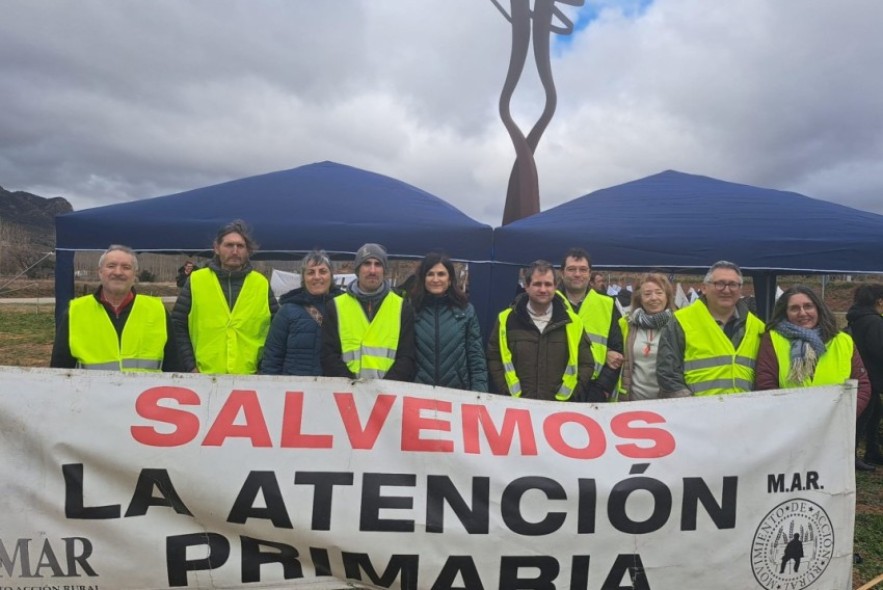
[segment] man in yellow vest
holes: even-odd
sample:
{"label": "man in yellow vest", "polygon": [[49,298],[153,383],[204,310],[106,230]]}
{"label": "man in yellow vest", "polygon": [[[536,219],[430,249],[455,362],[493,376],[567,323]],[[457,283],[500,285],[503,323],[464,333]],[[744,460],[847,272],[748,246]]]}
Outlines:
{"label": "man in yellow vest", "polygon": [[257,247],[243,221],[236,220],[219,229],[213,247],[215,256],[206,267],[192,272],[179,293],[172,315],[180,361],[186,371],[216,374],[255,374],[257,370],[272,316],[279,307],[265,277],[252,268],[249,259]]}
{"label": "man in yellow vest", "polygon": [[525,272],[525,293],[519,296],[511,307],[500,313],[488,341],[488,370],[497,393],[526,398],[547,400],[604,402],[604,395],[591,386],[593,369],[592,345],[578,316],[569,310],[562,297],[556,296],[556,277],[551,263],[538,259]]}
{"label": "man in yellow vest", "polygon": [[726,394],[752,391],[755,379],[755,366],[764,326],[762,321],[750,312],[745,302],[741,300],[742,274],[738,266],[729,261],[719,261],[711,266],[704,280],[705,294],[692,304],[675,312],[674,318],[661,332],[657,360],[657,374],[661,397],[682,397]]}
{"label": "man in yellow vest", "polygon": [[559,295],[569,309],[579,316],[591,341],[594,360],[593,385],[603,391],[607,399],[615,390],[623,360],[623,339],[619,321],[621,315],[613,298],[596,290],[590,280],[590,276],[597,275],[591,271],[591,258],[583,248],[572,248],[565,255],[562,262],[562,274]]}
{"label": "man in yellow vest", "polygon": [[137,294],[133,287],[138,269],[137,257],[129,247],[113,244],[100,256],[98,272],[101,285],[95,293],[74,299],[59,321],[50,362],[50,367],[137,372],[174,371],[178,369],[168,314],[160,298]]}
{"label": "man in yellow vest", "polygon": [[322,326],[322,365],[324,375],[357,379],[371,378],[404,381],[412,381],[416,373],[414,333],[414,314],[411,305],[400,296],[391,290],[385,276],[388,265],[387,252],[382,245],[367,242],[355,253],[354,272],[357,278],[351,282],[345,293],[338,296],[327,306]]}

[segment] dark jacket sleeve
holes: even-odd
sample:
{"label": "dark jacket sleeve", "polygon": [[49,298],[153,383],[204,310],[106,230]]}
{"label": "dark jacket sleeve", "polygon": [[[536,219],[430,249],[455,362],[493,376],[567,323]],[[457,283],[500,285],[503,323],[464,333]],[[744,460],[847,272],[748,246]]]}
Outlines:
{"label": "dark jacket sleeve", "polygon": [[[602,390],[605,398],[608,399],[616,389],[620,374],[621,368],[613,368],[605,363],[591,387]],[[622,354],[624,350],[624,345],[622,332],[619,322],[621,315],[615,304],[611,315],[612,321],[608,331],[608,350]],[[593,397],[599,397],[596,393]]]}
{"label": "dark jacket sleeve", "polygon": [[467,356],[471,390],[478,392],[488,392],[488,373],[486,359],[483,350],[479,322],[476,315],[473,312],[469,317],[466,328],[467,332]]}
{"label": "dark jacket sleeve", "polygon": [[401,320],[400,332],[395,361],[386,374],[384,379],[390,380],[412,382],[416,373],[414,312],[410,302],[406,300],[403,304],[401,312]]}
{"label": "dark jacket sleeve", "polygon": [[622,331],[619,322],[621,315],[621,313],[615,304],[613,308],[611,325],[608,331],[608,349],[622,354],[624,350],[624,345]]}
{"label": "dark jacket sleeve", "polygon": [[184,371],[179,358],[178,349],[174,334],[174,327],[169,312],[166,310],[166,331],[167,335],[166,342],[164,346],[164,353],[162,367],[162,372],[179,372]]}
{"label": "dark jacket sleeve", "polygon": [[196,367],[195,357],[189,334],[189,315],[192,304],[191,282],[188,280],[178,295],[176,302],[171,314],[173,330],[173,337],[176,347],[178,363],[182,372],[192,372]]}
{"label": "dark jacket sleeve", "polygon": [[338,318],[336,312],[336,305],[330,301],[325,308],[322,330],[322,345],[321,362],[324,376],[333,377],[346,377],[352,379],[356,378],[343,361],[338,326]]}
{"label": "dark jacket sleeve", "polygon": [[272,320],[265,343],[260,368],[260,374],[266,374],[279,375],[283,373],[283,367],[287,349],[288,335],[291,328],[291,319],[285,308],[276,313]]}
{"label": "dark jacket sleeve", "polygon": [[605,379],[604,383],[608,383],[610,373],[605,371],[614,371],[605,364],[597,380],[591,379],[594,372],[594,359],[591,349],[591,342],[587,334],[583,331],[583,337],[579,347],[578,366],[579,382],[573,400],[594,403],[603,403],[608,401],[608,397],[615,387],[618,369],[612,383],[608,386],[601,383],[601,378]]}
{"label": "dark jacket sleeve", "polygon": [[861,414],[870,403],[872,392],[871,384],[865,366],[856,346],[853,351],[852,364],[852,368],[850,378],[858,380],[857,403],[857,417]]}
{"label": "dark jacket sleeve", "polygon": [[499,320],[496,320],[487,344],[487,362],[488,372],[494,393],[505,395],[509,394],[505,379],[505,370],[503,366],[499,342]]}
{"label": "dark jacket sleeve", "polygon": [[49,366],[53,368],[75,368],[77,364],[76,360],[72,355],[70,348],[69,333],[69,308],[64,311],[59,320],[57,327]]}
{"label": "dark jacket sleeve", "polygon": [[777,389],[780,387],[779,380],[779,370],[778,359],[775,353],[769,333],[764,333],[762,336],[757,358],[755,372],[755,383],[754,390],[760,391],[764,390]]}
{"label": "dark jacket sleeve", "polygon": [[684,332],[676,317],[661,330],[660,341],[657,356],[657,378],[660,388],[660,397],[666,398],[675,397],[687,397],[693,395],[686,383],[684,373],[684,355],[686,344]]}
{"label": "dark jacket sleeve", "polygon": [[279,310],[280,306],[272,290],[273,289],[268,289],[268,304],[271,316],[271,318],[274,317]]}

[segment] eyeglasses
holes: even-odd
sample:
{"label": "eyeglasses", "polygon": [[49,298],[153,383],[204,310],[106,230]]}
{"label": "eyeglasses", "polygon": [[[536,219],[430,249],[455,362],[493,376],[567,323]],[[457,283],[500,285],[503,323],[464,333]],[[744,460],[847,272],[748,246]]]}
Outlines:
{"label": "eyeglasses", "polygon": [[739,289],[743,286],[741,282],[716,281],[709,283],[718,291],[723,291],[727,289],[734,291]]}

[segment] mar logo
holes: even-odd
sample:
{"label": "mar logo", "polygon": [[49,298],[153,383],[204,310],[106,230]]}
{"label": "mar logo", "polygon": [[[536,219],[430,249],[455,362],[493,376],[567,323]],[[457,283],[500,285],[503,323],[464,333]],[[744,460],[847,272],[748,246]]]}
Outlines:
{"label": "mar logo", "polygon": [[781,503],[771,510],[760,523],[754,535],[750,556],[753,573],[758,583],[767,590],[776,590],[782,588],[801,590],[810,586],[826,570],[834,555],[834,530],[830,519],[821,506],[809,500],[798,498]]}

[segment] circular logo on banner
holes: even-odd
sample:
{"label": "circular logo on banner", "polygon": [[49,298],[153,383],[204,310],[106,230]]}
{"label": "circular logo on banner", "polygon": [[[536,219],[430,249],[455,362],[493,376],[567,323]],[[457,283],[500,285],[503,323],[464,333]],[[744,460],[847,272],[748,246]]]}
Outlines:
{"label": "circular logo on banner", "polygon": [[781,503],[769,512],[757,527],[752,544],[750,557],[753,573],[758,583],[767,590],[785,588],[800,590],[809,586],[825,571],[833,557],[834,545],[834,530],[827,513],[817,504],[809,500],[798,498]]}

